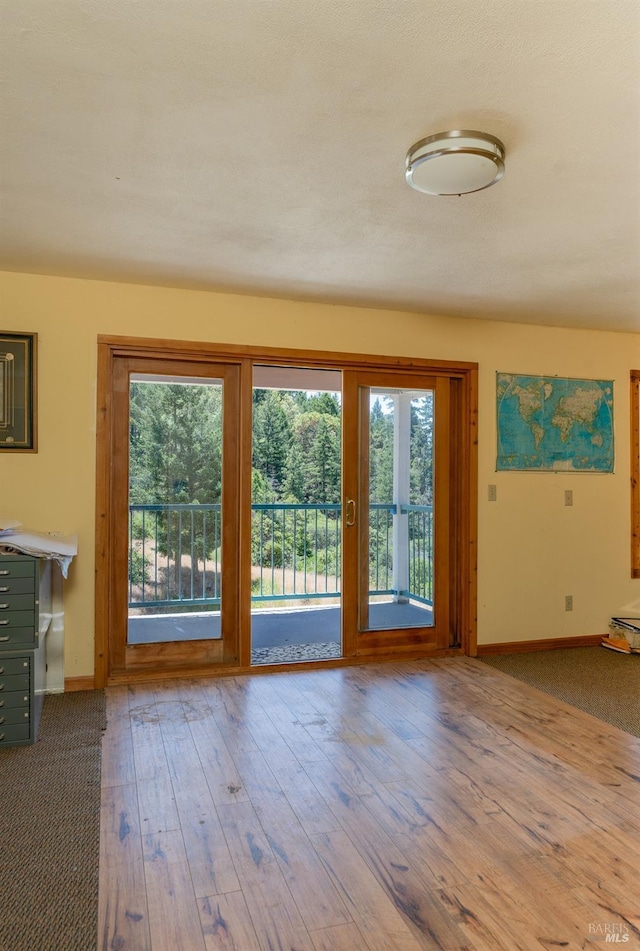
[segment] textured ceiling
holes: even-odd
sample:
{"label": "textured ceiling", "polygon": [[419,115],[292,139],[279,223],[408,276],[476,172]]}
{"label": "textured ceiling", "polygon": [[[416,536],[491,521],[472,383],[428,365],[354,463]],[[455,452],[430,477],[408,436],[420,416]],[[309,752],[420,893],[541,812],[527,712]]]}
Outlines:
{"label": "textured ceiling", "polygon": [[[400,308],[440,314],[640,332],[640,4],[633,0],[95,0],[3,0],[3,53],[2,268]],[[431,198],[410,190],[404,180],[404,154],[413,141],[451,127],[495,133],[506,145],[506,175],[495,188],[460,198]]]}

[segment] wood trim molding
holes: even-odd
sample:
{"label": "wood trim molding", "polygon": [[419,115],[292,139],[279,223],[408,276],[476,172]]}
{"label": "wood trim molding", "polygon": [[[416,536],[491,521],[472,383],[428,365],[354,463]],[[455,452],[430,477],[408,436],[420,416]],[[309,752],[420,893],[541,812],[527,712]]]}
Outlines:
{"label": "wood trim molding", "polygon": [[631,577],[640,579],[640,370],[632,370],[630,379],[631,403]]}
{"label": "wood trim molding", "polygon": [[461,643],[466,655],[475,657],[477,653],[478,575],[478,426],[479,402],[478,373],[477,369],[469,372],[457,385],[459,399],[463,406],[457,417],[468,421],[468,438],[457,441],[462,447],[462,456],[459,462],[459,468],[464,480],[464,491],[460,494],[462,510],[458,513],[457,530],[462,526],[469,526],[467,539],[462,547],[462,555],[457,577],[466,580],[466,587],[462,588],[459,599]]}
{"label": "wood trim molding", "polygon": [[360,653],[351,657],[335,658],[314,661],[244,666],[196,667],[187,667],[179,669],[121,672],[117,672],[110,677],[108,686],[119,686],[140,683],[148,683],[198,678],[214,680],[223,677],[251,675],[259,676],[277,673],[294,673],[315,670],[365,666],[373,662],[394,664],[398,662],[441,659],[447,657],[464,657],[461,647],[443,650],[437,649],[413,648],[409,646],[399,653],[396,649],[383,651],[375,654]]}
{"label": "wood trim molding", "polygon": [[97,686],[101,687],[106,684],[108,675],[108,641],[109,617],[102,608],[111,603],[109,582],[108,555],[110,540],[110,527],[108,523],[108,516],[110,509],[110,430],[112,410],[111,360],[108,348],[99,345],[97,361],[96,476],[95,510],[96,514],[94,617],[94,648],[95,654],[94,667]]}
{"label": "wood trim molding", "polygon": [[64,685],[64,692],[75,692],[79,691],[92,690],[96,689],[95,678],[92,674],[91,676],[81,676],[65,678]]}
{"label": "wood trim molding", "polygon": [[203,341],[190,341],[155,338],[141,338],[122,336],[98,335],[98,345],[106,347],[113,356],[142,357],[172,354],[176,359],[219,362],[231,362],[252,359],[264,364],[274,363],[279,366],[284,359],[293,365],[298,364],[308,367],[320,366],[351,367],[359,369],[418,371],[422,374],[450,376],[457,373],[464,374],[477,369],[478,363],[465,361],[451,361],[426,358],[325,351],[226,344]]}
{"label": "wood trim molding", "polygon": [[556,638],[477,645],[477,657],[501,654],[520,653],[567,648],[600,646],[603,634]]}
{"label": "wood trim molding", "polygon": [[436,409],[434,424],[433,509],[435,543],[434,552],[434,583],[433,594],[436,647],[444,649],[450,647],[453,639],[464,642],[464,632],[459,630],[454,633],[454,621],[453,612],[459,600],[457,573],[466,545],[467,527],[456,524],[455,517],[457,497],[463,489],[457,484],[460,472],[455,465],[455,455],[459,448],[453,428],[459,433],[458,420],[452,406],[451,380],[436,380],[434,397]]}

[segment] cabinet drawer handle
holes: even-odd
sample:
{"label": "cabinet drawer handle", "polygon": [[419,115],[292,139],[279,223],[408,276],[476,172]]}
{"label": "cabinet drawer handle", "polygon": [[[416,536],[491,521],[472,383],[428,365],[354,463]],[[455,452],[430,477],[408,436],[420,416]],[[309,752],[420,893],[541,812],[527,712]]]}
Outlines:
{"label": "cabinet drawer handle", "polygon": [[7,602],[3,602],[1,603],[0,604],[0,609],[8,609],[10,606],[11,605]]}
{"label": "cabinet drawer handle", "polygon": [[6,642],[10,640],[10,636],[8,635],[6,636],[4,636],[0,637],[0,642]]}
{"label": "cabinet drawer handle", "polygon": [[0,683],[0,691],[4,691],[5,685],[4,683]]}
{"label": "cabinet drawer handle", "polygon": [[8,569],[2,569],[4,570],[0,570],[0,576],[9,576],[10,572]]}
{"label": "cabinet drawer handle", "polygon": [[5,723],[5,719],[4,717],[0,717],[0,725]]}
{"label": "cabinet drawer handle", "polygon": [[7,626],[9,623],[9,619],[1,619],[0,622],[0,626]]}
{"label": "cabinet drawer handle", "polygon": [[0,700],[0,708],[4,707],[5,702],[4,700]]}
{"label": "cabinet drawer handle", "polygon": [[10,586],[6,585],[4,586],[0,586],[0,592],[5,593],[9,592],[10,590]]}
{"label": "cabinet drawer handle", "polygon": [[6,734],[2,733],[0,735],[0,742],[4,740]]}

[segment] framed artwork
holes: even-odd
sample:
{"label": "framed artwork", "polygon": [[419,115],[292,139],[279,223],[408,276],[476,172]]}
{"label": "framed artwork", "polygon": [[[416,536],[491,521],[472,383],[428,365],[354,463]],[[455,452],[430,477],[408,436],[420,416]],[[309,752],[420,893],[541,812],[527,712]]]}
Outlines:
{"label": "framed artwork", "polygon": [[37,452],[37,334],[15,333],[0,331],[0,452],[13,451]]}

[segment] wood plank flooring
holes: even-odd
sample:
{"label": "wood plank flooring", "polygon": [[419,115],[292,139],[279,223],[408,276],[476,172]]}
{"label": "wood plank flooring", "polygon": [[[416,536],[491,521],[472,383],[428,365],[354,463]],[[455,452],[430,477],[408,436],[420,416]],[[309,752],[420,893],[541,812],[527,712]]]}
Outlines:
{"label": "wood plank flooring", "polygon": [[108,689],[108,728],[104,738],[98,947],[104,951],[408,951],[438,949],[477,951],[587,948],[613,933],[626,948],[640,948],[640,741],[470,658],[447,659],[289,672]]}

